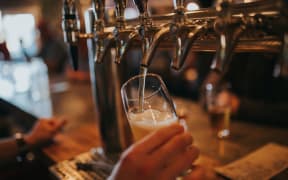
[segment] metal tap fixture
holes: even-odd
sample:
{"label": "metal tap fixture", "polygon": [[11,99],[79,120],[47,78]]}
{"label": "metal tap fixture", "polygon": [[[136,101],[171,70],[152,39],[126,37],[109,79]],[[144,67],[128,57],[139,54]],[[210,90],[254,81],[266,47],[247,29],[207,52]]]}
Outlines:
{"label": "metal tap fixture", "polygon": [[[216,51],[211,67],[220,78],[227,71],[232,55],[234,51],[265,52],[278,52],[282,50],[282,55],[279,59],[279,67],[284,67],[283,64],[288,64],[287,46],[288,42],[287,34],[288,30],[287,5],[283,0],[266,0],[249,3],[237,4],[231,4],[229,0],[224,0],[215,8],[201,9],[197,11],[190,12],[186,12],[184,6],[184,0],[173,0],[174,6],[174,12],[169,14],[149,16],[147,9],[147,0],[133,0],[139,11],[139,18],[125,21],[124,12],[126,5],[126,0],[114,0],[115,4],[115,9],[116,21],[109,24],[104,22],[105,6],[105,1],[101,0],[92,0],[91,9],[88,10],[89,16],[85,17],[86,33],[80,33],[80,23],[76,6],[74,0],[63,0],[63,12],[62,25],[65,41],[69,44],[72,57],[72,63],[75,70],[78,70],[77,53],[77,46],[78,40],[82,38],[87,39],[89,51],[89,60],[92,88],[99,119],[99,127],[103,144],[103,148],[106,155],[122,152],[132,142],[126,117],[122,107],[120,89],[123,82],[129,78],[127,74],[127,63],[119,63],[125,58],[125,54],[132,48],[141,48],[143,55],[141,66],[148,67],[151,63],[154,53],[161,48],[167,48],[175,50],[175,55],[171,64],[172,68],[180,69],[184,63],[187,56],[190,50],[197,51]],[[247,35],[247,30],[261,32],[261,36]]]}
{"label": "metal tap fixture", "polygon": [[62,26],[64,37],[65,42],[69,43],[69,47],[71,55],[73,68],[76,70],[78,69],[78,50],[77,45],[78,41],[78,37],[80,30],[80,25],[78,15],[78,13],[76,9],[75,1],[73,0],[64,0],[63,4],[62,15],[63,13],[62,20]]}
{"label": "metal tap fixture", "polygon": [[240,37],[244,31],[245,31],[246,27],[241,20],[236,19],[232,19],[231,8],[231,2],[228,1],[230,0],[224,0],[224,1],[220,3],[218,7],[215,8],[219,11],[219,17],[215,20],[214,27],[215,31],[219,34],[219,46],[215,56],[214,57],[211,67],[211,69],[219,72],[223,74],[227,71],[227,69],[232,57],[233,51]]}
{"label": "metal tap fixture", "polygon": [[92,3],[92,9],[94,16],[93,28],[92,32],[94,33],[94,37],[93,38],[95,41],[95,46],[94,61],[97,63],[102,63],[107,55],[109,51],[108,52],[109,49],[112,45],[112,41],[113,37],[110,32],[106,32],[105,29],[104,14],[105,16],[105,1],[99,0],[93,0]]}
{"label": "metal tap fixture", "polygon": [[115,47],[116,49],[115,62],[120,62],[120,58],[122,53],[122,47],[124,43],[124,39],[125,39],[127,35],[125,18],[124,17],[124,11],[126,7],[126,0],[114,0],[115,6],[116,23],[114,31]]}
{"label": "metal tap fixture", "polygon": [[171,66],[172,68],[178,70],[182,67],[189,52],[191,48],[191,46],[198,37],[206,32],[207,28],[208,30],[209,19],[203,20],[197,20],[191,21],[187,20],[184,4],[183,0],[173,0],[175,9],[174,11],[175,15],[173,24],[172,22],[170,28],[170,33],[174,35],[174,39],[176,46],[173,61],[172,59]]}
{"label": "metal tap fixture", "polygon": [[[180,35],[182,33],[185,31],[189,31],[190,27],[186,24],[186,19],[183,0],[173,0],[174,4],[175,10],[172,21],[167,23],[167,24],[162,25],[159,30],[156,30],[156,33],[152,36],[151,43],[149,43],[149,48],[147,45],[145,48],[145,52],[147,52],[143,54],[143,59],[141,65],[147,67],[150,65],[155,52],[160,43],[161,42],[168,36],[176,42],[176,58],[178,57],[181,52],[181,48],[182,42]],[[175,62],[173,60],[172,65],[173,68],[175,63]],[[145,13],[143,13],[144,18],[145,17]]]}
{"label": "metal tap fixture", "polygon": [[172,40],[175,45],[175,54],[173,59],[171,63],[172,68],[179,70],[183,65],[191,46],[196,39],[207,30],[207,21],[202,22],[202,24],[196,23],[192,21],[188,21],[187,19],[183,0],[174,0],[174,12],[172,20],[166,24],[162,25],[160,29],[155,33],[150,44],[150,46],[143,55],[142,66],[149,66],[156,51],[160,44],[163,40],[168,38]]}
{"label": "metal tap fixture", "polygon": [[138,9],[140,14],[139,17],[140,24],[138,28],[138,32],[142,42],[142,54],[143,58],[141,64],[141,65],[145,67],[149,66],[150,63],[145,60],[146,59],[145,57],[150,54],[149,51],[150,51],[153,39],[157,38],[157,32],[159,28],[153,26],[152,20],[148,13],[148,9],[147,4],[148,0],[134,0],[134,2]]}

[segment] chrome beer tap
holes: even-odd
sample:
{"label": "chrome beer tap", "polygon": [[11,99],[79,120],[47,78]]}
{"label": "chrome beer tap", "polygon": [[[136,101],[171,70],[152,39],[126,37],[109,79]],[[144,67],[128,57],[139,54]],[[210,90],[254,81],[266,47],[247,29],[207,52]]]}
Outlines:
{"label": "chrome beer tap", "polygon": [[101,0],[92,0],[92,8],[94,16],[95,19],[93,24],[93,28],[92,32],[94,33],[95,46],[94,61],[97,63],[102,63],[108,52],[108,50],[113,44],[112,39],[113,41],[113,37],[110,32],[105,32],[105,28],[104,30],[105,25],[104,21],[105,7],[105,1]]}
{"label": "chrome beer tap", "polygon": [[174,16],[174,22],[172,22],[170,26],[170,30],[171,34],[175,34],[173,38],[176,43],[174,57],[171,63],[172,68],[176,69],[180,69],[180,59],[182,52],[182,47],[183,41],[181,36],[184,32],[185,35],[190,29],[189,24],[188,26],[187,20],[185,14],[184,1],[182,0],[173,0],[174,10],[175,15]]}
{"label": "chrome beer tap", "polygon": [[153,57],[162,40],[166,38],[172,39],[176,45],[175,50],[175,54],[172,62],[171,63],[172,68],[179,70],[183,64],[192,43],[202,34],[206,31],[206,21],[200,25],[192,22],[187,19],[183,0],[174,0],[174,14],[171,22],[168,23],[161,26],[159,30],[155,33],[150,44],[150,46],[146,52],[143,56],[142,66],[149,66],[151,63]]}
{"label": "chrome beer tap", "polygon": [[[157,48],[162,40],[168,37],[169,38],[173,37],[172,38],[176,43],[176,54],[179,54],[179,49],[181,49],[182,42],[180,37],[179,34],[189,30],[189,26],[186,24],[186,20],[183,0],[173,0],[174,4],[175,10],[172,22],[170,22],[161,26],[152,37],[149,47],[146,47],[145,52],[147,52],[143,54],[143,59],[141,65],[146,67],[150,65],[153,57]],[[172,65],[172,66],[175,64],[173,60]],[[178,35],[173,35],[176,33]],[[144,15],[142,16],[145,16],[145,12]]]}
{"label": "chrome beer tap", "polygon": [[182,37],[177,37],[176,51],[174,56],[173,61],[171,65],[173,69],[179,70],[182,67],[193,44],[197,39],[199,37],[205,33],[210,25],[211,24],[209,20],[207,21],[203,21],[199,20],[201,21],[199,22],[196,21],[194,26],[185,37],[185,39],[184,44],[180,38]]}
{"label": "chrome beer tap", "polygon": [[219,46],[214,57],[213,61],[211,65],[211,69],[222,74],[225,74],[227,70],[232,57],[233,51],[238,42],[239,38],[245,30],[246,26],[241,19],[234,19],[232,18],[231,9],[231,2],[228,1],[230,0],[225,0],[219,4],[216,8],[219,12],[219,16],[215,21],[214,25],[214,29],[219,36]]}
{"label": "chrome beer tap", "polygon": [[135,28],[129,27],[127,27],[126,22],[124,16],[124,11],[126,7],[126,0],[114,0],[115,4],[116,22],[115,30],[114,28],[113,34],[115,42],[115,51],[116,49],[115,59],[114,61],[119,64],[125,56],[128,49],[128,48],[134,39],[138,37],[138,33],[136,32]]}
{"label": "chrome beer tap", "polygon": [[117,36],[124,37],[126,41],[120,41],[118,40],[118,56],[116,56],[116,60],[115,62],[119,64],[124,58],[126,54],[129,50],[134,41],[142,41],[142,53],[145,54],[146,50],[150,45],[150,41],[147,35],[147,32],[152,30],[152,22],[149,16],[148,17],[147,6],[147,0],[141,1],[143,0],[134,0],[134,3],[137,7],[140,14],[139,16],[140,24],[135,27],[137,28],[123,28],[117,29],[117,30],[114,34],[116,39],[122,39]]}
{"label": "chrome beer tap", "polygon": [[[185,12],[184,4],[183,0],[173,0],[174,8],[175,8],[174,13],[175,13],[174,17],[174,21],[175,22],[171,23],[170,30],[171,34],[174,34],[174,41],[176,42],[176,46],[175,50],[174,57],[171,63],[171,67],[174,69],[179,70],[183,65],[190,49],[195,40],[201,35],[205,33],[210,23],[209,19],[205,20],[196,20],[188,21]],[[184,33],[184,38],[183,36]]]}
{"label": "chrome beer tap", "polygon": [[[148,13],[147,2],[149,0],[134,0],[134,2],[138,9],[140,14],[139,16],[140,24],[138,28],[138,32],[142,42],[142,52],[143,58],[141,64],[141,66],[148,67],[150,63],[146,61],[146,56],[149,56],[150,52],[149,52],[152,47],[151,47],[153,39],[158,39],[157,34],[156,32],[160,29],[154,26],[153,25],[152,20]],[[162,30],[161,28],[160,31]]]}
{"label": "chrome beer tap", "polygon": [[73,0],[64,0],[63,4],[62,15],[62,27],[63,31],[64,39],[65,42],[69,43],[69,47],[71,55],[73,68],[76,70],[78,69],[78,50],[77,45],[78,41],[78,37],[80,30],[80,25],[79,20],[78,13],[76,9],[75,1]]}
{"label": "chrome beer tap", "polygon": [[[268,34],[262,38],[247,36],[239,41],[239,38],[247,28],[254,29],[252,16],[256,14],[261,14],[266,17],[274,17],[273,21],[266,22],[268,29],[275,29],[274,20],[282,16],[279,12],[278,2],[283,0],[267,0],[241,4],[233,6],[226,0],[223,1],[218,7],[218,13],[214,8],[204,9],[198,11],[186,12],[183,5],[183,0],[174,0],[174,13],[161,15],[149,16],[147,10],[147,0],[133,0],[140,13],[139,19],[140,23],[136,20],[124,20],[124,10],[126,6],[126,1],[118,0],[114,0],[116,12],[116,23],[112,25],[104,22],[104,12],[105,4],[103,0],[92,0],[92,7],[89,11],[89,16],[85,16],[86,30],[86,34],[80,33],[80,24],[75,4],[75,0],[64,0],[62,25],[64,32],[65,41],[69,43],[73,59],[74,70],[78,68],[77,58],[77,43],[80,38],[86,38],[89,52],[89,61],[92,87],[97,113],[101,137],[105,154],[118,154],[128,147],[131,142],[131,138],[126,117],[122,107],[120,89],[122,83],[126,81],[128,76],[127,71],[128,64],[124,63],[118,65],[113,62],[120,63],[131,46],[133,44],[142,46],[143,58],[141,65],[147,68],[150,64],[154,53],[162,45],[166,48],[176,48],[175,58],[171,64],[173,68],[178,69],[182,66],[189,51],[192,47],[199,51],[214,51],[218,41],[215,40],[215,30],[220,43],[215,56],[212,66],[218,76],[223,76],[227,70],[234,49],[238,51],[257,52],[263,52],[267,50],[274,52],[278,50],[281,45],[279,38],[280,33]],[[288,30],[281,27],[278,32],[285,33],[283,50],[286,46],[284,53],[287,61],[287,35]],[[283,22],[278,22],[287,28],[287,13]],[[241,18],[243,12],[245,12],[245,18]],[[165,44],[160,42],[165,39]],[[262,32],[262,26],[258,30]],[[137,24],[135,28],[130,25],[133,25]]]}

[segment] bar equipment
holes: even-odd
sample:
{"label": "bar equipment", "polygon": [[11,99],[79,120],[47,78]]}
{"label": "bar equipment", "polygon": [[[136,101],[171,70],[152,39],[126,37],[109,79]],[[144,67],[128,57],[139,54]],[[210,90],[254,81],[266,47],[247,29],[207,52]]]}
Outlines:
{"label": "bar equipment", "polygon": [[234,4],[229,1],[224,0],[215,8],[202,9],[190,12],[186,12],[183,5],[183,0],[174,0],[174,12],[168,14],[149,16],[147,10],[147,0],[133,0],[140,13],[139,19],[124,20],[124,10],[126,6],[126,1],[115,0],[115,7],[116,21],[111,24],[105,24],[104,18],[105,2],[100,0],[92,0],[91,9],[87,10],[87,15],[85,19],[86,27],[86,33],[80,33],[79,20],[74,0],[64,0],[62,25],[64,33],[65,41],[69,43],[72,56],[74,69],[77,70],[78,66],[77,59],[77,43],[79,38],[86,38],[89,50],[89,58],[94,97],[99,119],[99,126],[103,143],[104,151],[106,155],[121,153],[131,142],[131,134],[127,132],[128,126],[121,102],[120,87],[123,82],[128,79],[127,74],[127,63],[125,58],[128,51],[141,48],[143,53],[143,58],[140,65],[148,68],[151,63],[155,52],[160,49],[173,49],[175,56],[170,65],[174,68],[179,70],[184,63],[189,51],[203,51],[216,52],[211,68],[218,75],[220,79],[224,76],[229,66],[233,52],[281,52],[283,58],[279,58],[279,64],[286,64],[281,62],[287,62],[287,27],[288,23],[287,2],[280,0],[266,0],[248,3],[238,4]]}

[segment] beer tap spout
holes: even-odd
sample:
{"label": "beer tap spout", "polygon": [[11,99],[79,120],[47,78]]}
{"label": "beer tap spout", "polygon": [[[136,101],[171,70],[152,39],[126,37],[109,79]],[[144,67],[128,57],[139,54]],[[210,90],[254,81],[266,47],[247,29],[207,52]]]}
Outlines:
{"label": "beer tap spout", "polygon": [[171,24],[170,27],[170,31],[174,40],[176,45],[175,47],[175,51],[174,56],[171,63],[171,67],[176,70],[180,69],[184,63],[186,57],[190,48],[190,47],[197,38],[201,34],[206,31],[206,26],[202,25],[201,26],[193,24],[193,22],[188,21],[186,17],[186,12],[184,6],[184,1],[182,0],[175,0],[173,1],[174,5],[174,20]]}
{"label": "beer tap spout", "polygon": [[157,32],[156,33],[153,37],[153,39],[148,49],[146,46],[146,51],[143,55],[143,59],[142,60],[141,65],[145,67],[149,67],[150,65],[155,52],[160,43],[164,38],[165,37],[170,33],[170,27],[168,26],[164,26]]}
{"label": "beer tap spout", "polygon": [[132,31],[128,36],[128,40],[120,47],[119,52],[119,56],[116,56],[115,62],[118,64],[120,64],[122,62],[130,48],[132,47],[133,41],[136,41],[139,36],[138,32],[135,30],[136,31]]}
{"label": "beer tap spout", "polygon": [[73,0],[64,0],[63,2],[62,15],[62,26],[64,38],[64,41],[68,43],[69,49],[71,54],[71,58],[73,67],[74,70],[78,70],[78,49],[77,45],[78,41],[78,36],[80,32],[80,24],[78,14],[76,7],[75,1]]}
{"label": "beer tap spout", "polygon": [[124,16],[124,11],[126,7],[126,1],[118,0],[114,0],[115,4],[116,14],[116,25],[114,30],[113,33],[115,43],[115,47],[116,53],[114,63],[115,61],[118,65],[121,62],[125,55],[127,50],[131,43],[137,36],[135,32],[136,30],[133,28],[129,28],[126,26],[126,22]]}
{"label": "beer tap spout", "polygon": [[217,50],[211,65],[211,69],[220,72],[221,74],[225,74],[229,67],[233,52],[241,36],[245,31],[247,26],[243,23],[243,20],[233,19],[232,18],[231,13],[231,9],[229,0],[223,0],[223,2],[219,4],[219,16],[215,21],[214,25],[214,29],[219,35],[219,46]]}
{"label": "beer tap spout", "polygon": [[185,39],[184,45],[182,45],[182,41],[181,37],[178,36],[177,38],[176,45],[176,52],[174,57],[171,63],[171,67],[176,70],[179,70],[183,65],[190,50],[193,44],[197,39],[199,37],[207,31],[207,24],[203,24],[205,25],[198,25],[194,27],[192,31],[190,31]]}

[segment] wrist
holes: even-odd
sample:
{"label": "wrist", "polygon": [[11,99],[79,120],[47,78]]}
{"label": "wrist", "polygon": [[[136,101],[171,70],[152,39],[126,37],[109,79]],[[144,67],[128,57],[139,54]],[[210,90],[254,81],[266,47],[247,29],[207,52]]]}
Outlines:
{"label": "wrist", "polygon": [[16,157],[17,161],[21,162],[25,161],[26,157],[25,159],[27,153],[29,152],[30,148],[25,139],[24,140],[24,135],[21,133],[16,133],[14,136],[18,149],[18,155]]}

